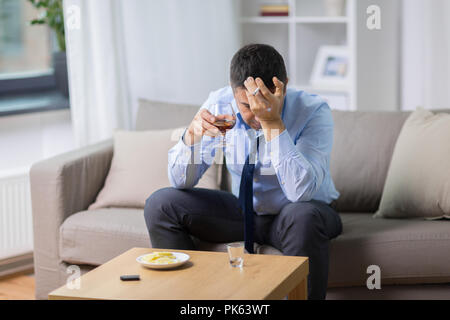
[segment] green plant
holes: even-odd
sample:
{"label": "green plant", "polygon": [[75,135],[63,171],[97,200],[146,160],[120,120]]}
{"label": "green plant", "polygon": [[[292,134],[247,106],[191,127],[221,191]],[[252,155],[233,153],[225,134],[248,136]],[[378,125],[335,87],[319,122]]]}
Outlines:
{"label": "green plant", "polygon": [[64,24],[63,7],[62,0],[28,0],[33,6],[39,10],[42,10],[40,15],[38,18],[31,21],[31,25],[39,25],[46,24],[52,29],[53,29],[56,35],[58,46],[61,51],[66,51],[65,36]]}

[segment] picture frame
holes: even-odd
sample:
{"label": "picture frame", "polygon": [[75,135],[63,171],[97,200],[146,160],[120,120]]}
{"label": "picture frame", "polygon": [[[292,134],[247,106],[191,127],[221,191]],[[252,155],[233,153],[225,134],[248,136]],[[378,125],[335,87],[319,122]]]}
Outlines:
{"label": "picture frame", "polygon": [[349,82],[349,56],[347,47],[343,46],[321,46],[318,51],[315,60],[310,81],[313,87],[321,87],[344,88],[348,86]]}

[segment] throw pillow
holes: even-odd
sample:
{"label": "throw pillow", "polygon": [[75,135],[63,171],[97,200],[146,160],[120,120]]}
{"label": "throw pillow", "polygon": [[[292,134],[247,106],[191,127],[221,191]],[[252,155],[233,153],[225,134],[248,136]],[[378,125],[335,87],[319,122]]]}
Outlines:
{"label": "throw pillow", "polygon": [[[167,167],[168,163],[168,152],[171,147],[175,145],[183,133],[185,128],[174,129],[151,131],[118,131],[114,133],[114,153],[110,169],[103,188],[99,193],[95,202],[89,206],[89,210],[106,207],[127,207],[144,208],[146,199],[154,192],[159,189],[170,186]],[[220,183],[221,165],[213,164],[205,173],[196,186],[199,187],[213,189],[219,189]]]}
{"label": "throw pillow", "polygon": [[374,217],[399,218],[440,218],[450,214],[450,114],[442,113],[438,114],[422,109],[418,109],[409,116],[404,125],[398,138],[391,161],[385,184],[379,209]]}

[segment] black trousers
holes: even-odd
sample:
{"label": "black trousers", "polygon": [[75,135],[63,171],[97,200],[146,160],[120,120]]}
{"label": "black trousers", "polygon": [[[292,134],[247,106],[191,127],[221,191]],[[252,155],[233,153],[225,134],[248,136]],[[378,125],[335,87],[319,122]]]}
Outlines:
{"label": "black trousers", "polygon": [[[155,192],[147,199],[144,214],[152,246],[158,248],[196,250],[191,236],[210,242],[224,243],[244,240],[244,216],[238,205],[238,199],[229,192],[196,188],[183,190],[172,188],[165,188]],[[308,256],[310,273],[308,279],[308,291],[309,299],[325,299],[328,279],[329,257],[329,240],[338,236],[342,231],[342,225],[338,213],[327,204],[320,201],[313,200],[306,202],[290,203],[283,207],[278,215],[255,216],[254,240],[259,244],[268,244],[280,250],[284,255],[297,256]]]}

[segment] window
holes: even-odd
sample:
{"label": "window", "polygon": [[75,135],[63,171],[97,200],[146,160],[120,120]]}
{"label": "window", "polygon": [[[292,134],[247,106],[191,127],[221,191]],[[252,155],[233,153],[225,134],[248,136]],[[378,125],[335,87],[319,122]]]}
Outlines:
{"label": "window", "polygon": [[[49,108],[48,103],[54,104],[56,96],[58,105],[69,106],[66,98],[58,95],[53,67],[52,57],[56,47],[53,33],[47,25],[31,25],[30,21],[38,17],[39,13],[28,0],[0,0],[0,115],[36,111],[40,109],[55,109],[60,107],[53,106]],[[22,102],[27,100],[29,94],[30,108]]]}
{"label": "window", "polygon": [[29,22],[38,15],[35,8],[26,0],[0,0],[0,75],[1,79],[22,77],[27,75],[48,74],[52,72],[51,61],[52,46],[51,45],[51,32],[47,26],[39,25],[31,26]]}

